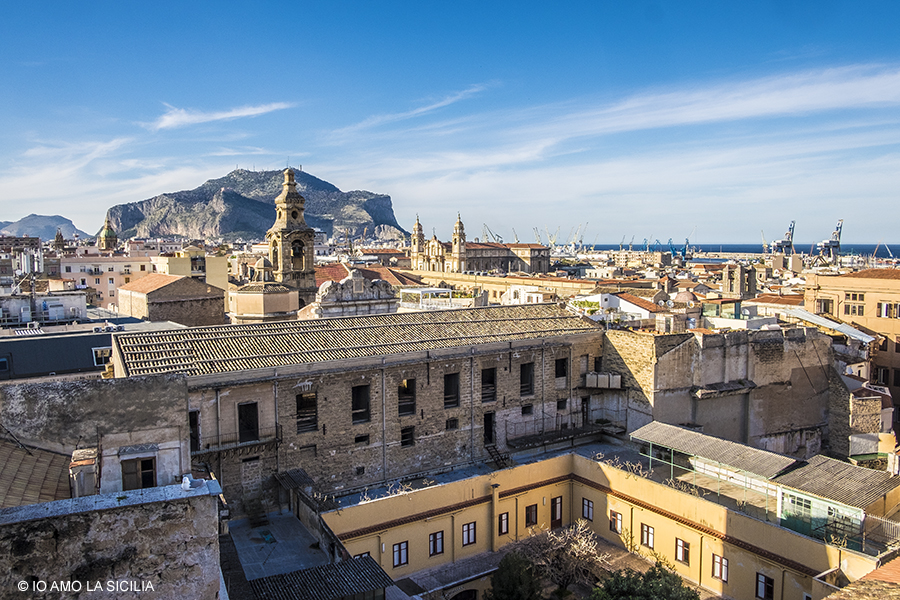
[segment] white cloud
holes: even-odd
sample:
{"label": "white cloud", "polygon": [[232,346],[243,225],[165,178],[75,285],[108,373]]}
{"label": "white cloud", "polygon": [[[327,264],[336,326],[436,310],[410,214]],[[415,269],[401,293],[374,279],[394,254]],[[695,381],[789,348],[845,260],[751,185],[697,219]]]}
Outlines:
{"label": "white cloud", "polygon": [[168,111],[148,127],[153,130],[171,129],[209,122],[231,120],[247,117],[253,117],[284,109],[292,108],[295,104],[283,102],[277,102],[254,106],[246,106],[223,111],[215,111],[209,112],[186,110],[166,104]]}

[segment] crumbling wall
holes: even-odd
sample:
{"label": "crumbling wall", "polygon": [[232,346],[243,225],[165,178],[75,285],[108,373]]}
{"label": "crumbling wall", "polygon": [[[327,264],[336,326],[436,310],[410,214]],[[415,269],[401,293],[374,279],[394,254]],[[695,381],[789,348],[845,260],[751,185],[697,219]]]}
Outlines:
{"label": "crumbling wall", "polygon": [[194,598],[211,600],[219,597],[219,560],[217,510],[218,484],[208,482],[201,487],[187,492],[178,485],[59,501],[0,511],[0,595],[5,598],[42,598],[50,600],[81,597],[103,599],[137,598],[144,599]]}
{"label": "crumbling wall", "polygon": [[156,429],[187,428],[188,393],[184,375],[161,375],[123,379],[37,382],[0,385],[0,423],[24,443],[63,453],[70,453],[77,447],[95,446],[102,435]]}

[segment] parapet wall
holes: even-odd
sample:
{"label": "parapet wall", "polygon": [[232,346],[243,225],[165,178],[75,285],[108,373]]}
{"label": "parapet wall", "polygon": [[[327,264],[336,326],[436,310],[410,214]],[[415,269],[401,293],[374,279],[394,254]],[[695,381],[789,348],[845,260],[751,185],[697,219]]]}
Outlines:
{"label": "parapet wall", "polygon": [[220,579],[217,516],[217,498],[220,488],[216,482],[207,482],[202,486],[186,492],[178,485],[87,497],[0,510],[0,598],[52,599],[82,597],[94,599],[138,598],[142,600],[180,598],[204,600],[218,598]]}

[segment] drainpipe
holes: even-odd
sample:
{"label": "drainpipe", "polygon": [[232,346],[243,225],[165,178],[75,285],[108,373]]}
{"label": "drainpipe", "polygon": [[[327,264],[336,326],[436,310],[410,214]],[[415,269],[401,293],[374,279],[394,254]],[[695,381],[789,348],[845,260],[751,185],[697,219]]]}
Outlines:
{"label": "drainpipe", "polygon": [[[475,396],[474,385],[474,357],[475,356],[470,356],[470,435],[470,460],[473,464],[475,461],[475,436],[474,407],[475,405],[474,400]],[[473,355],[475,351],[474,346],[471,350]]]}
{"label": "drainpipe", "polygon": [[278,399],[278,395],[277,391],[278,387],[277,380],[277,368],[275,372],[276,379],[273,380],[274,413],[275,429],[276,436],[275,449],[276,472],[280,472],[279,463],[279,454],[278,449],[279,445],[277,435],[279,420]]}
{"label": "drainpipe", "polygon": [[492,546],[491,548],[493,552],[497,552],[499,545],[499,534],[498,530],[499,516],[499,484],[495,483],[491,484],[492,490],[492,524],[489,524],[492,531]]}
{"label": "drainpipe", "polygon": [[382,448],[383,470],[383,482],[387,484],[387,473],[386,450],[387,445],[386,436],[386,396],[385,363],[385,357],[382,357],[381,381],[382,413]]}

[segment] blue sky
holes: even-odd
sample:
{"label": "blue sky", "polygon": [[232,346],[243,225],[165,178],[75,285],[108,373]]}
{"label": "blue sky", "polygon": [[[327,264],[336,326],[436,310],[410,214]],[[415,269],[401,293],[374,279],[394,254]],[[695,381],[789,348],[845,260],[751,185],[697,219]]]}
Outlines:
{"label": "blue sky", "polygon": [[447,238],[460,211],[470,239],[480,235],[483,222],[505,237],[533,241],[532,227],[567,232],[586,222],[584,242],[617,243],[623,237],[682,240],[692,232],[696,243],[752,243],[780,238],[791,220],[797,220],[795,240],[808,243],[826,238],[843,217],[846,243],[896,243],[900,174],[900,2],[612,2],[264,2],[7,2],[0,24],[0,218],[14,221],[28,214],[63,214],[87,232],[98,231],[107,207],[197,186],[234,168],[276,169],[291,163],[346,190],[363,189],[392,195],[396,217],[408,230],[418,213],[426,230]]}

